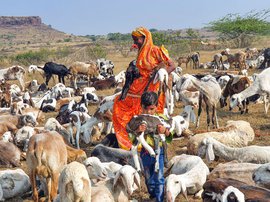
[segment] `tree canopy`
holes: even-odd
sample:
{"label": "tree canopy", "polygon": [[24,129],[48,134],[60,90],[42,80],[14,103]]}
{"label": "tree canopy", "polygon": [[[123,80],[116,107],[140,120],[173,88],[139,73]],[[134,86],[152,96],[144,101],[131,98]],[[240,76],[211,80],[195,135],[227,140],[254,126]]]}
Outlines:
{"label": "tree canopy", "polygon": [[270,34],[270,22],[266,20],[269,19],[270,13],[270,9],[257,12],[252,11],[244,16],[237,14],[229,14],[219,20],[213,21],[209,23],[209,28],[213,31],[218,32],[220,39],[224,41],[227,40],[231,40],[235,43],[236,47],[245,47],[249,46],[256,36]]}

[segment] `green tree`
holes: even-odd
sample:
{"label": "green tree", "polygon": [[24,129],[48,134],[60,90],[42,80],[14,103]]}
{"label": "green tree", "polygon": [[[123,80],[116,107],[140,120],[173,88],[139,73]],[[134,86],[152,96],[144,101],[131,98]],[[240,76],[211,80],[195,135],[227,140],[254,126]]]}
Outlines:
{"label": "green tree", "polygon": [[243,16],[238,15],[240,14],[230,14],[218,20],[209,23],[209,28],[213,31],[218,32],[221,40],[224,41],[230,40],[234,43],[236,47],[241,48],[245,47],[250,46],[252,42],[256,39],[256,36],[261,35],[265,35],[270,33],[270,22],[266,20],[269,19],[270,13],[270,9],[257,12],[252,11]]}
{"label": "green tree", "polygon": [[192,40],[200,38],[199,37],[199,33],[196,31],[190,28],[188,29],[187,29],[186,33],[188,38],[192,39]]}

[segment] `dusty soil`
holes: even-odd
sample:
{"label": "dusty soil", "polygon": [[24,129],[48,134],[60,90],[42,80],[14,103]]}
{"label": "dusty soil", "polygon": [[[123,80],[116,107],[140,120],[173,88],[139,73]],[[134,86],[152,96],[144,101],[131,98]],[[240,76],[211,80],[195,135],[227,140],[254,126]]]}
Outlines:
{"label": "dusty soil", "polygon": [[[244,120],[249,122],[254,129],[256,134],[255,140],[250,144],[263,145],[269,145],[270,141],[269,130],[270,128],[269,115],[265,115],[264,112],[263,104],[251,104],[249,107],[249,113],[247,114],[241,115],[240,112],[235,109],[233,111],[229,111],[228,108],[218,109],[218,113],[219,121],[220,126],[224,126],[227,120]],[[176,155],[180,155],[182,152],[181,148],[185,146],[187,142],[186,137],[181,139],[175,140],[169,145],[169,158],[170,158]],[[129,62],[135,58],[134,56],[125,58],[117,56],[111,56],[107,57],[114,61],[116,66],[115,73],[117,73],[126,68]],[[142,186],[141,191],[136,191],[133,197],[140,201],[148,201],[148,196],[144,182],[142,177]],[[206,115],[204,111],[202,114],[200,130],[202,129],[206,129]],[[31,201],[31,197],[19,197],[8,201],[12,202],[27,201]],[[205,52],[201,54],[204,61],[209,61],[211,57],[213,52]],[[81,143],[81,147],[85,150],[88,156],[92,150],[91,146]],[[108,89],[110,90],[98,91],[97,94],[100,95],[107,95],[112,94],[114,89]],[[182,103],[177,103],[175,107],[175,114],[179,114],[182,110]],[[206,70],[198,70],[194,71],[189,69],[183,71],[186,73],[190,73],[208,71]],[[214,168],[218,163],[223,162],[222,160],[218,160],[220,161],[209,164],[208,165],[210,169]],[[88,107],[91,115],[96,110],[96,105]],[[55,117],[57,113],[47,113],[46,116],[47,118],[51,117]],[[189,196],[189,201],[202,201],[192,197],[194,196]],[[27,172],[25,161],[22,161],[22,168]],[[179,196],[176,201],[185,201],[185,199]],[[195,132],[195,128],[193,124],[191,124],[190,129]],[[28,81],[32,79],[38,76],[28,76]],[[53,81],[51,81],[50,85],[53,85]],[[42,126],[45,123],[41,123]]]}

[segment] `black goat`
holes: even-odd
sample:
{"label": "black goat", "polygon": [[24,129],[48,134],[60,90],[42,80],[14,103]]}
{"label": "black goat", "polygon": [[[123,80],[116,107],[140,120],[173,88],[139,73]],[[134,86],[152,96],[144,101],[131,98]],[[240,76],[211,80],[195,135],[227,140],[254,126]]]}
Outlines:
{"label": "black goat", "polygon": [[270,48],[268,48],[264,50],[264,60],[260,66],[259,69],[264,69],[265,67],[269,67],[270,65]]}
{"label": "black goat", "polygon": [[65,84],[64,77],[71,73],[69,72],[68,68],[65,65],[53,63],[54,62],[48,62],[43,66],[45,67],[40,69],[43,69],[45,74],[46,80],[46,85],[48,85],[49,81],[51,78],[53,74],[58,75],[59,82],[63,82],[61,83]]}
{"label": "black goat", "polygon": [[125,83],[123,87],[122,92],[119,98],[119,100],[124,100],[126,97],[130,87],[134,80],[140,77],[140,73],[138,68],[136,66],[136,60],[132,60],[134,61],[131,61],[126,71],[125,79]]}
{"label": "black goat", "polygon": [[94,156],[99,158],[101,162],[109,162],[113,161],[114,162],[122,165],[126,165],[127,164],[132,166],[135,167],[135,166],[132,153],[131,151],[127,151],[123,149],[117,148],[112,148],[101,144],[97,144],[92,151],[90,156]]}

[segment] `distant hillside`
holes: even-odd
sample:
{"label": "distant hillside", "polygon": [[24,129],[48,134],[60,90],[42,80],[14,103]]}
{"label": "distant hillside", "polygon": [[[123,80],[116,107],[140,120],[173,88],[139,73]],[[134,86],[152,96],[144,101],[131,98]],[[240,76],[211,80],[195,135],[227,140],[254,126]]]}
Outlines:
{"label": "distant hillside", "polygon": [[3,54],[7,54],[13,52],[24,51],[30,49],[38,49],[44,47],[55,47],[63,45],[63,43],[67,43],[71,44],[74,42],[78,43],[81,42],[89,42],[89,39],[82,37],[77,36],[68,34],[65,33],[52,28],[51,26],[43,24],[41,18],[37,16],[21,17],[14,17],[0,16],[0,52]]}

